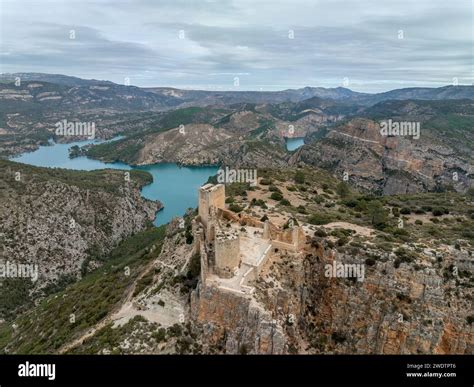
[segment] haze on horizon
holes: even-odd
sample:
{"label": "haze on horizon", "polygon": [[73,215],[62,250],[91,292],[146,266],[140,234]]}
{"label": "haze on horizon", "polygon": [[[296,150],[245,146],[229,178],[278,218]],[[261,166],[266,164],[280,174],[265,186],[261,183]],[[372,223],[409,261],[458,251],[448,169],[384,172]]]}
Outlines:
{"label": "haze on horizon", "polygon": [[192,2],[184,0],[92,0],[78,1],[0,0],[1,36],[0,73],[35,72],[69,75],[87,79],[97,79],[146,87],[167,87],[216,90],[281,90],[308,86],[333,87],[343,86],[359,92],[377,92],[406,87],[438,87],[457,83],[473,85],[473,8],[471,0],[460,0],[449,4],[441,0],[399,1],[360,1],[296,0],[292,1],[206,0]]}

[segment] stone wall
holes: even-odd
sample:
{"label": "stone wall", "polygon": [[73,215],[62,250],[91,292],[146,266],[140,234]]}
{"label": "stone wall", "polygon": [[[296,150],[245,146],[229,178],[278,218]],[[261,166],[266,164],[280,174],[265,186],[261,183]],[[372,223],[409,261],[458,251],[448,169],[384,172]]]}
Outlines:
{"label": "stone wall", "polygon": [[234,268],[240,266],[240,238],[238,234],[231,234],[225,235],[221,233],[216,235],[215,242],[215,267],[214,269],[217,275],[226,278],[231,278]]}

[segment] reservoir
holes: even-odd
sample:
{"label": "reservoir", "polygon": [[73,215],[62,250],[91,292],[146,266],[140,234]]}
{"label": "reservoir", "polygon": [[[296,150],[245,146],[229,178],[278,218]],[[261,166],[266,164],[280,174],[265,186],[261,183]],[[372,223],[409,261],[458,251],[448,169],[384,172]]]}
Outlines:
{"label": "reservoir", "polygon": [[286,147],[288,151],[293,151],[304,145],[304,138],[302,137],[297,137],[293,138],[286,138]]}
{"label": "reservoir", "polygon": [[54,143],[48,146],[41,146],[35,151],[12,158],[11,160],[36,166],[77,170],[118,169],[128,170],[132,169],[145,170],[153,176],[153,182],[142,188],[142,196],[148,199],[157,200],[163,203],[164,208],[158,212],[154,224],[158,226],[168,223],[173,217],[182,216],[188,208],[193,208],[197,207],[198,188],[207,181],[209,177],[217,174],[218,166],[194,167],[183,167],[173,163],[154,164],[145,166],[133,167],[121,162],[107,163],[82,156],[74,158],[69,158],[69,148],[75,145],[82,146],[87,144],[104,142],[97,140],[86,140],[66,144]]}

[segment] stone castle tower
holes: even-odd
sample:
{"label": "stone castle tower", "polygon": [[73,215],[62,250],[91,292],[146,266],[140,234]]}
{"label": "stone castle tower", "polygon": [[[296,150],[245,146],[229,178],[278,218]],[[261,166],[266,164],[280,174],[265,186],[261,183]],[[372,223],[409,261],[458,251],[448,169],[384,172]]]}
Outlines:
{"label": "stone castle tower", "polygon": [[209,221],[211,217],[211,208],[225,208],[225,186],[221,184],[216,185],[210,184],[206,184],[199,189],[199,215],[202,223],[207,229]]}
{"label": "stone castle tower", "polygon": [[221,184],[214,185],[212,184],[206,184],[199,189],[199,215],[201,223],[205,229],[207,243],[212,244],[214,261],[213,270],[218,276],[225,278],[232,277],[234,269],[239,266],[241,261],[240,254],[240,235],[234,230],[223,229],[218,219],[217,212],[220,208],[225,210],[225,186]]}

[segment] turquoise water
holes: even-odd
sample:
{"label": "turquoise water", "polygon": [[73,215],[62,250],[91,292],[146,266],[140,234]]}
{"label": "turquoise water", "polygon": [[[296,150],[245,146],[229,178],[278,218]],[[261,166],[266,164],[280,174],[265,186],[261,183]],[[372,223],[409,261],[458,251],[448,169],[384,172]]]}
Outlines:
{"label": "turquoise water", "polygon": [[304,138],[300,137],[295,137],[297,138],[286,138],[286,146],[288,151],[293,151],[304,145]]}
{"label": "turquoise water", "polygon": [[142,188],[142,196],[148,199],[161,201],[165,208],[158,212],[154,224],[157,226],[168,223],[173,217],[182,216],[188,208],[193,208],[197,207],[198,188],[207,181],[208,177],[216,174],[218,167],[180,167],[174,163],[158,164],[137,167],[133,167],[121,162],[108,163],[83,157],[70,159],[68,149],[75,145],[81,146],[91,143],[100,143],[97,139],[63,144],[53,143],[49,146],[41,146],[38,150],[10,159],[14,161],[37,166],[64,168],[78,170],[92,170],[109,168],[126,170],[135,169],[148,171],[153,177],[153,183]]}

